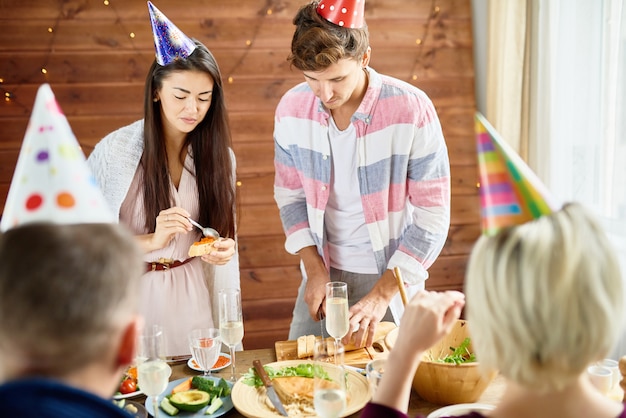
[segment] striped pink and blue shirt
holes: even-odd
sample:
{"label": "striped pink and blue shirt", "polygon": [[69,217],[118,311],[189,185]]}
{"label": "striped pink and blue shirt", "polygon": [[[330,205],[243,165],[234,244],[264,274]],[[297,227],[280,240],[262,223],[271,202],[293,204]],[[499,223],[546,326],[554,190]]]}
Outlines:
{"label": "striped pink and blue shirt", "polygon": [[[351,120],[357,132],[357,173],[363,210],[379,273],[398,266],[407,284],[422,285],[428,276],[427,270],[440,253],[448,233],[450,217],[450,169],[447,149],[435,108],[425,93],[410,84],[378,73],[368,67],[370,81],[365,96]],[[290,90],[283,96],[276,109],[274,134],[275,148],[275,174],[274,195],[286,235],[285,249],[293,255],[306,246],[315,245],[329,267],[328,249],[325,238],[324,215],[331,186],[331,152],[328,134],[330,114],[306,83],[301,83]]]}

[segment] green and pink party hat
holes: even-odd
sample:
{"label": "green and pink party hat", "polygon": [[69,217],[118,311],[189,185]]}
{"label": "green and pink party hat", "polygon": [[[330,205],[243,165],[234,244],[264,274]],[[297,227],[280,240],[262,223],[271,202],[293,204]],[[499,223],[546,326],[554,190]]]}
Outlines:
{"label": "green and pink party hat", "polygon": [[553,212],[559,209],[561,205],[556,202],[545,186],[516,152],[502,139],[498,133],[482,114],[476,112],[475,119],[475,128],[479,169],[482,229],[484,235],[494,235],[503,228],[522,224]]}

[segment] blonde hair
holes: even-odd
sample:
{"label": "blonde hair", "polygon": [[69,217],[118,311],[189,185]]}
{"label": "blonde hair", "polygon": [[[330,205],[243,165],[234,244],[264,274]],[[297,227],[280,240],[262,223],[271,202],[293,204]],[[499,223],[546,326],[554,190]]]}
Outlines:
{"label": "blonde hair", "polygon": [[466,275],[467,315],[471,329],[472,339],[479,361],[484,368],[498,370],[506,377],[522,386],[538,390],[559,390],[578,378],[588,364],[607,355],[615,343],[621,329],[624,306],[623,286],[618,260],[606,235],[590,214],[580,204],[569,204],[559,211],[522,225],[504,230],[492,237],[481,237],[472,251]]}

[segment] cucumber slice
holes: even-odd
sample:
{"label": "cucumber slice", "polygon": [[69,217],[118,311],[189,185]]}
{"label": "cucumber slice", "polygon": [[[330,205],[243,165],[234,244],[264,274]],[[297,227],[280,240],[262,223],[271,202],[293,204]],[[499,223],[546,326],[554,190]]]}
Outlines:
{"label": "cucumber slice", "polygon": [[160,404],[160,408],[169,415],[171,416],[175,416],[179,413],[179,409],[172,405],[167,397],[164,397],[161,402]]}
{"label": "cucumber slice", "polygon": [[219,397],[215,397],[205,412],[205,415],[210,415],[214,413],[223,405],[223,401]]}

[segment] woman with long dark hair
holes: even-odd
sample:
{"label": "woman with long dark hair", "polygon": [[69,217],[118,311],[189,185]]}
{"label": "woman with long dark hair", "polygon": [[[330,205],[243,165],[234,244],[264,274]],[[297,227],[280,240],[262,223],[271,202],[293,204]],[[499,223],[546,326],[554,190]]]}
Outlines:
{"label": "woman with long dark hair", "polygon": [[[188,355],[187,333],[194,328],[218,326],[214,317],[215,293],[222,287],[239,287],[238,259],[235,240],[235,165],[221,76],[216,60],[208,49],[200,42],[186,37],[160,13],[160,24],[170,25],[187,42],[186,49],[172,57],[162,56],[157,43],[157,57],[147,74],[144,103],[144,119],[109,134],[95,148],[88,160],[96,179],[113,211],[134,233],[145,253],[146,268],[140,293],[141,309],[147,324],[163,325],[167,335],[168,356]],[[196,220],[199,224],[216,229],[222,238],[215,243],[213,251],[200,257],[188,257],[189,247],[201,238],[201,232],[190,223],[189,219]]]}

